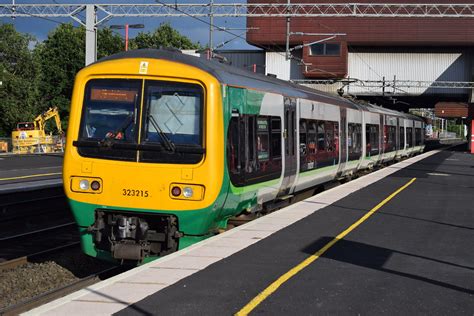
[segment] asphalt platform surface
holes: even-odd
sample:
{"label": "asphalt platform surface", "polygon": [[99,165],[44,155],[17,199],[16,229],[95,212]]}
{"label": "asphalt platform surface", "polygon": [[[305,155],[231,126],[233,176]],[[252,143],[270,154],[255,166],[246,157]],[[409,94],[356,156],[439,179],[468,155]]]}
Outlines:
{"label": "asphalt platform surface", "polygon": [[319,258],[286,282],[251,312],[256,315],[263,314],[268,315],[387,314],[410,315],[414,314],[459,315],[474,315],[474,155],[467,153],[464,146],[436,154],[399,171],[340,200],[287,227],[263,240],[192,275],[120,311],[117,315],[229,315],[237,312],[279,277],[317,251],[395,191],[413,178],[415,182],[392,199],[358,227],[337,243]]}

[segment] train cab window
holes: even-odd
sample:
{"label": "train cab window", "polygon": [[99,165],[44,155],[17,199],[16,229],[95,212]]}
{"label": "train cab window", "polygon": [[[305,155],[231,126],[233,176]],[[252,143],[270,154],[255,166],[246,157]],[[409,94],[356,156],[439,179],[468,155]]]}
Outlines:
{"label": "train cab window", "polygon": [[146,142],[163,142],[164,135],[172,142],[176,145],[202,145],[201,131],[202,89],[199,85],[173,82],[147,81],[146,90],[147,112],[144,118],[146,122],[144,138]]}
{"label": "train cab window", "polygon": [[402,151],[405,147],[405,129],[402,125],[402,127],[400,127],[400,135],[399,133],[400,141],[400,149],[402,149]]}
{"label": "train cab window", "polygon": [[139,114],[140,105],[142,80],[114,79],[94,79],[87,82],[85,90],[85,94],[83,106],[83,112],[78,141],[73,144],[77,147],[80,155],[87,157],[91,157],[107,159],[128,160],[132,160],[136,159],[136,152],[132,150],[113,148],[112,144],[132,144],[137,142],[137,126],[139,119]]}
{"label": "train cab window", "polygon": [[409,148],[413,147],[413,128],[407,126],[406,131],[407,147]]}
{"label": "train cab window", "polygon": [[366,156],[369,157],[380,154],[379,153],[379,125],[371,124],[367,124],[366,127]]}
{"label": "train cab window", "polygon": [[[140,161],[152,162],[175,163],[197,163],[202,159],[203,155],[202,119],[204,97],[203,89],[200,85],[187,83],[152,80],[145,81],[145,90],[143,124],[141,140],[141,144],[147,146],[140,150]],[[159,146],[163,150],[147,150],[151,146]]]}
{"label": "train cab window", "polygon": [[357,160],[361,157],[362,153],[362,125],[360,124],[352,123],[348,123],[348,139],[347,137],[348,153],[349,157],[348,158],[349,161],[353,160]]}

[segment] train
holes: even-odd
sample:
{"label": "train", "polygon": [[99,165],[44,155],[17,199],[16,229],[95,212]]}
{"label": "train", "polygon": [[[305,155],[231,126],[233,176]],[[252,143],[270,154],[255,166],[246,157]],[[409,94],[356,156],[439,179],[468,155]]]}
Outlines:
{"label": "train", "polygon": [[359,104],[348,99],[217,62],[183,54],[178,51],[145,49],[119,53],[102,59],[82,69],[76,76],[72,98],[63,170],[64,188],[79,231],[83,252],[92,257],[122,263],[141,264],[186,247],[211,236],[226,228],[229,220],[243,214],[261,214],[290,203],[301,193],[315,192],[321,185],[336,179],[349,179],[361,171],[422,152],[424,147],[424,121],[418,117],[368,104]]}

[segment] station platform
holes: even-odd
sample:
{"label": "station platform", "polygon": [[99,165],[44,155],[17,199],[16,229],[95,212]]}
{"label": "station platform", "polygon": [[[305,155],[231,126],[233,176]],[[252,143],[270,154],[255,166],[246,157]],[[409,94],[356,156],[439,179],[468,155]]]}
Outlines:
{"label": "station platform", "polygon": [[297,315],[324,314],[463,314],[472,315],[474,311],[474,194],[474,157],[466,152],[450,149],[441,151],[432,151],[389,166],[243,225],[180,251],[134,269],[32,310],[27,315],[166,315],[291,314]]}
{"label": "station platform", "polygon": [[62,170],[63,156],[58,154],[44,154],[40,155],[0,155],[0,194],[5,194],[13,192],[26,191],[62,186]]}

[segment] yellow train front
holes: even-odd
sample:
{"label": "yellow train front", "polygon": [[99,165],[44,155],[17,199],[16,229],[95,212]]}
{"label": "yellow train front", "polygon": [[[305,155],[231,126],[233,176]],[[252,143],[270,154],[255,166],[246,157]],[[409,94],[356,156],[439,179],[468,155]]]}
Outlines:
{"label": "yellow train front", "polygon": [[152,50],[119,54],[102,60],[81,70],[77,75],[72,100],[64,167],[64,179],[65,189],[72,210],[79,227],[83,251],[88,255],[108,260],[143,262],[182,248],[207,237],[226,225],[221,210],[228,189],[224,183],[224,117],[221,94],[221,86],[216,78],[201,69],[172,60],[175,54],[165,52],[161,54],[170,58],[157,58]]}

